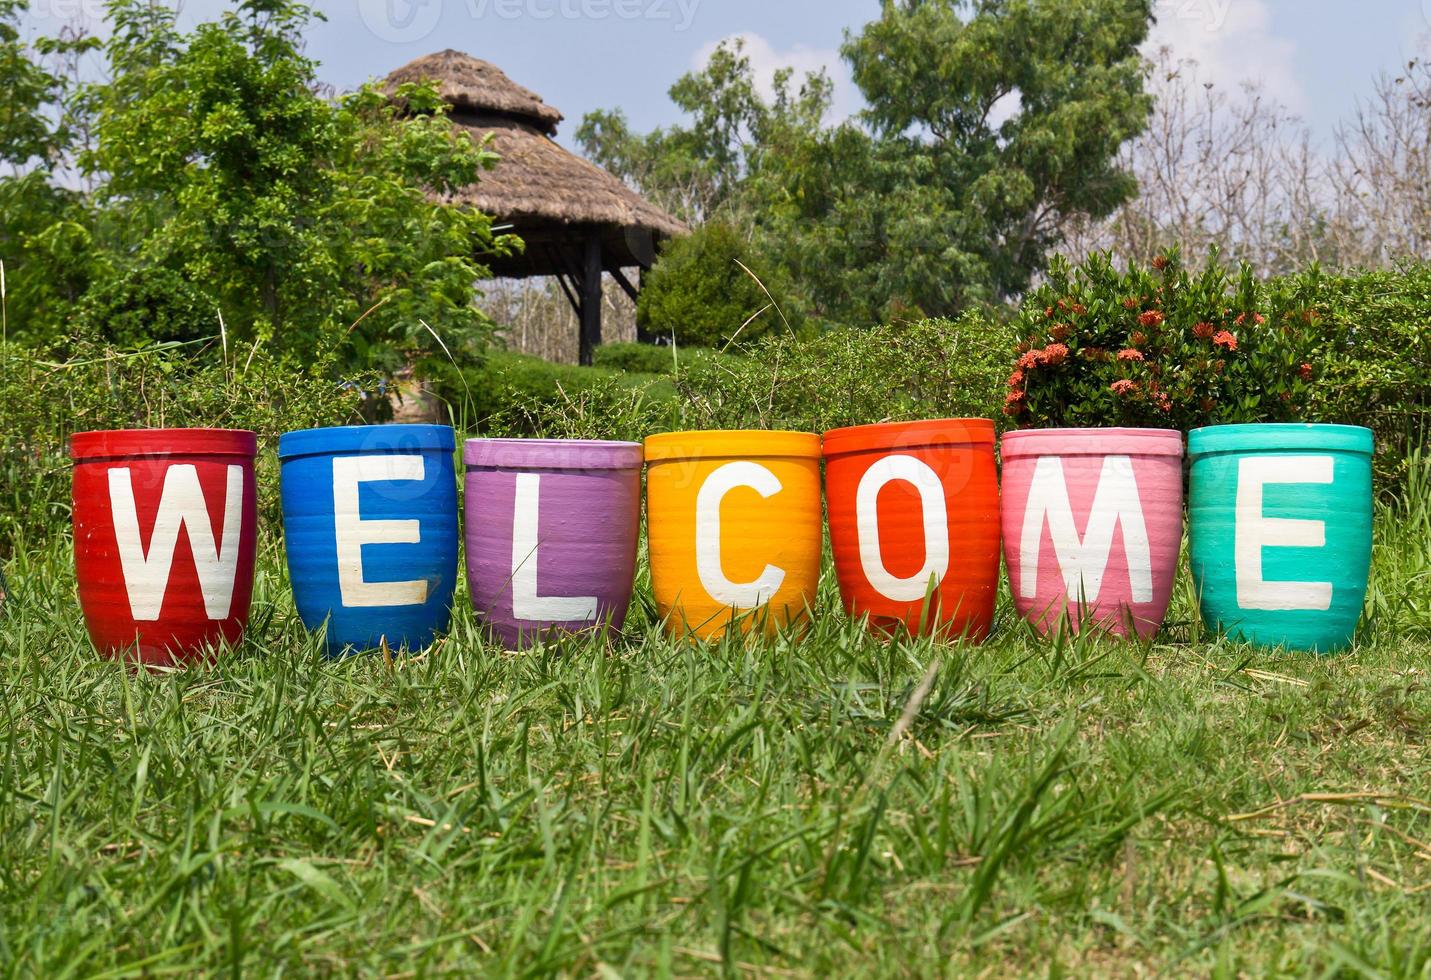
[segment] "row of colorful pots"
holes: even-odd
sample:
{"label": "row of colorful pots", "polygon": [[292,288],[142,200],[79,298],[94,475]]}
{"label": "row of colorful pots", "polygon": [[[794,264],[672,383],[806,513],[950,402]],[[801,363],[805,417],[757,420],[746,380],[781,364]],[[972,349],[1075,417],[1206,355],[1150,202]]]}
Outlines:
{"label": "row of colorful pots", "polygon": [[[620,628],[633,595],[645,468],[650,567],[656,606],[672,634],[714,638],[730,628],[773,630],[805,620],[813,603],[822,561],[821,461],[836,570],[845,611],[875,628],[985,638],[992,628],[1002,542],[1016,608],[1045,633],[1064,621],[1149,637],[1166,615],[1178,563],[1183,523],[1183,436],[1174,430],[1032,430],[1004,435],[1001,500],[992,421],[943,420],[866,426],[814,434],[756,431],[671,433],[634,443],[475,439],[465,443],[465,537],[470,595],[483,622],[505,644],[518,648],[555,631]],[[94,643],[108,653],[169,664],[242,637],[251,598],[256,540],[255,435],[229,430],[150,430],[82,433],[73,438],[76,561],[81,602]],[[1351,642],[1367,589],[1371,546],[1371,432],[1354,426],[1262,425],[1199,429],[1189,436],[1191,559],[1204,620],[1236,637],[1271,646],[1331,652]],[[293,431],[280,439],[282,501],[290,577],[300,617],[311,630],[323,627],[332,650],[425,646],[447,629],[458,570],[458,506],[454,431],[448,427],[397,425]]]}

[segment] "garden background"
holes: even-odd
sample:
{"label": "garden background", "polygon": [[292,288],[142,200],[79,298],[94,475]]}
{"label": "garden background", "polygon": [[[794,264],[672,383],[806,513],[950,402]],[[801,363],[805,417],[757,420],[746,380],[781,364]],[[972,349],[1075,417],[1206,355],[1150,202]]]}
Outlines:
{"label": "garden background", "polygon": [[[21,38],[19,0],[0,0],[0,561],[11,591],[0,616],[5,721],[0,746],[0,959],[10,973],[313,972],[691,973],[1174,972],[1424,976],[1431,967],[1428,656],[1431,652],[1431,471],[1424,460],[1431,385],[1431,66],[1398,65],[1322,155],[1264,94],[1204,87],[1192,66],[1146,48],[1152,5],[1131,0],[876,3],[843,50],[867,108],[832,125],[828,77],[782,74],[765,96],[738,41],[670,88],[684,122],[642,134],[617,110],[589,114],[574,135],[583,152],[692,225],[648,274],[633,318],[664,345],[607,344],[588,369],[533,357],[574,328],[555,289],[484,284],[483,259],[523,246],[490,216],[440,202],[442,192],[478,181],[492,154],[451,130],[432,89],[408,87],[401,115],[378,88],[327,92],[301,42],[313,13],[286,0],[253,0],[186,31],[163,6],[111,0],[108,37]],[[646,606],[613,650],[578,640],[519,657],[486,645],[464,609],[450,638],[419,657],[329,663],[295,618],[283,568],[274,441],[286,429],[387,419],[417,378],[462,433],[630,438],[681,427],[823,428],[891,419],[988,415],[1004,426],[1316,421],[1368,424],[1378,433],[1378,530],[1373,584],[1356,650],[1335,658],[1288,657],[1229,644],[1201,630],[1185,572],[1166,631],[1152,645],[1030,638],[1004,600],[998,637],[985,648],[871,640],[841,616],[829,574],[810,636],[699,649],[664,641]],[[70,566],[67,435],[87,428],[245,426],[261,433],[262,552],[251,639],[216,666],[167,677],[138,676],[97,661],[82,630]]]}

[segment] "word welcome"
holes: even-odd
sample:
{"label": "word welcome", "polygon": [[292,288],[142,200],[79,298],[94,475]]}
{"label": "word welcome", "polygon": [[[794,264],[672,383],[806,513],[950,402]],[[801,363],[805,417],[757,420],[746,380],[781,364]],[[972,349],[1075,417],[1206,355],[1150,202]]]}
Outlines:
{"label": "word welcome", "polygon": [[[751,432],[671,433],[636,443],[472,439],[464,445],[466,564],[472,600],[486,628],[511,648],[525,647],[557,632],[620,629],[632,598],[644,502],[655,606],[671,634],[713,639],[730,629],[771,631],[802,624],[815,602],[827,525],[845,611],[886,634],[900,630],[981,640],[991,632],[1002,557],[1017,610],[1045,634],[1067,624],[1151,637],[1166,614],[1180,558],[1184,526],[1183,436],[1172,431],[1107,429],[1015,432],[1004,435],[1002,487],[989,420],[943,420],[858,427],[825,433]],[[256,497],[252,434],[162,430],[75,436],[76,553],[82,603],[96,644],[111,654],[129,649],[164,663],[241,634],[252,587]],[[1350,643],[1365,595],[1370,565],[1371,433],[1344,426],[1229,426],[1194,431],[1188,500],[1192,569],[1206,620],[1235,636],[1264,644],[1325,651]],[[457,573],[459,532],[455,432],[443,426],[374,426],[290,432],[280,442],[286,553],[297,607],[306,626],[324,630],[333,651],[428,645],[448,629]]]}

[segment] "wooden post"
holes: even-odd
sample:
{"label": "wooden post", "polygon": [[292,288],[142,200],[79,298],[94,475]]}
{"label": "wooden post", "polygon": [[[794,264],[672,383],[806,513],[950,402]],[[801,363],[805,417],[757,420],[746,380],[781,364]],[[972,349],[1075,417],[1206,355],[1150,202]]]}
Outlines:
{"label": "wooden post", "polygon": [[588,367],[594,363],[594,349],[600,345],[602,336],[601,320],[602,316],[602,249],[599,229],[592,229],[588,234],[585,244],[585,256],[581,284],[580,363]]}

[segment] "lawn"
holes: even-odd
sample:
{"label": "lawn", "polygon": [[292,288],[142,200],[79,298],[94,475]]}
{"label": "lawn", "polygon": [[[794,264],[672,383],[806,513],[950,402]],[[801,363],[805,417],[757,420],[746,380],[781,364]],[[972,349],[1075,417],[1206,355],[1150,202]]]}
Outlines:
{"label": "lawn", "polygon": [[1185,974],[1431,976],[1431,522],[1426,502],[1381,514],[1371,613],[1355,651],[1326,658],[1251,650],[1201,633],[1184,573],[1168,628],[1155,645],[1033,640],[1002,604],[999,636],[983,648],[875,642],[843,618],[828,574],[814,628],[804,639],[704,648],[662,640],[640,608],[630,637],[611,649],[583,640],[520,656],[484,646],[465,611],[448,639],[420,657],[327,662],[295,618],[276,534],[265,534],[250,640],[215,667],[146,676],[97,659],[82,628],[64,536],[21,550],[5,569],[13,594],[3,616],[5,738],[0,746],[0,956],[7,974],[431,974],[1072,975]]}

